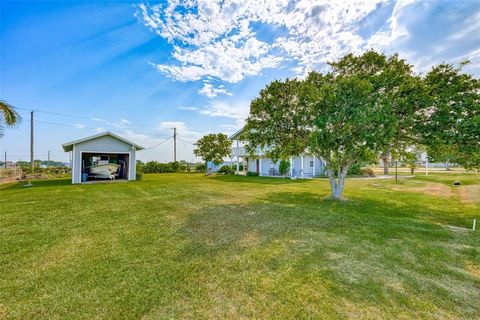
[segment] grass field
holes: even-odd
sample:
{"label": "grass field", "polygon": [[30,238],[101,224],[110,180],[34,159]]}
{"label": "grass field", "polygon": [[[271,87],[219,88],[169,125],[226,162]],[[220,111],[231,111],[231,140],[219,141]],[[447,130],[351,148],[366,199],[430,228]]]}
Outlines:
{"label": "grass field", "polygon": [[[186,319],[265,318],[384,319],[480,319],[480,231],[471,232],[472,218],[480,219],[480,174],[433,174],[399,181],[383,180],[351,179],[347,181],[345,202],[330,201],[327,180],[291,180],[249,177],[225,176],[204,177],[198,174],[149,174],[140,182],[72,186],[68,180],[35,181],[33,187],[26,188],[19,184],[0,185],[0,318],[91,319],[137,318],[148,319],[181,318]],[[454,179],[463,182],[458,188],[451,185]]]}

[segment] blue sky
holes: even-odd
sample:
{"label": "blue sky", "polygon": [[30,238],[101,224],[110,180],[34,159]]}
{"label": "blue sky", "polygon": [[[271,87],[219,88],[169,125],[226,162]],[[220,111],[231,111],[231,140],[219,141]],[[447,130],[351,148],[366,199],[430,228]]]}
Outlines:
{"label": "blue sky", "polygon": [[[61,150],[61,144],[108,129],[149,148],[171,136],[173,125],[179,131],[178,159],[193,160],[192,143],[204,134],[214,132],[232,133],[237,130],[248,113],[249,101],[270,81],[287,77],[303,76],[311,69],[326,70],[326,63],[349,52],[359,53],[370,48],[390,54],[396,52],[413,64],[417,73],[426,72],[434,64],[445,61],[455,64],[466,58],[473,62],[464,70],[478,76],[480,72],[480,1],[292,1],[236,1],[220,1],[162,2],[94,1],[32,2],[0,1],[0,97],[23,109],[36,109],[36,158],[45,159],[49,149],[54,160],[68,160],[68,155]],[[24,122],[0,138],[0,153],[7,151],[9,160],[29,159],[29,111],[21,109]],[[141,160],[172,161],[173,143],[169,141],[160,146],[138,154]],[[68,117],[51,113],[73,115]]]}

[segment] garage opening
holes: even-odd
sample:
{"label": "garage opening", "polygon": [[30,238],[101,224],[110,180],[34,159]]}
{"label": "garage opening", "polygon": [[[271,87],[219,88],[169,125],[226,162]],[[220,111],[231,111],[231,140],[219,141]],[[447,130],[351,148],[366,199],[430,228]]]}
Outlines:
{"label": "garage opening", "polygon": [[129,157],[129,153],[92,153],[82,152],[82,160],[81,181],[84,182],[100,180],[128,180]]}

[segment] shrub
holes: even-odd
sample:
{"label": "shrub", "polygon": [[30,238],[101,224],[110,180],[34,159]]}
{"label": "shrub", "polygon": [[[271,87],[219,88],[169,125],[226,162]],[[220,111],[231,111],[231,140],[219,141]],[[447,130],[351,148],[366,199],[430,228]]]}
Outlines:
{"label": "shrub", "polygon": [[369,168],[363,168],[360,170],[360,174],[365,177],[375,177],[375,174],[373,170]]}
{"label": "shrub", "polygon": [[227,175],[230,174],[234,174],[234,171],[230,166],[226,165],[228,166],[223,166],[216,172],[219,174],[223,174]]}
{"label": "shrub", "polygon": [[279,173],[284,176],[287,174],[290,168],[290,164],[289,161],[281,159],[279,166]]}
{"label": "shrub", "polygon": [[248,171],[246,174],[246,176],[259,176],[259,173],[257,172]]}
{"label": "shrub", "polygon": [[137,162],[136,165],[136,180],[140,181],[143,180],[143,176],[144,166],[141,162]]}
{"label": "shrub", "polygon": [[204,163],[199,163],[195,164],[195,170],[198,172],[205,172],[206,170],[206,164]]}
{"label": "shrub", "polygon": [[174,163],[160,163],[156,161],[148,161],[144,166],[144,173],[160,173],[175,172],[175,169],[179,166]]}
{"label": "shrub", "polygon": [[356,176],[361,175],[361,165],[359,164],[353,164],[348,170],[348,175],[351,175]]}

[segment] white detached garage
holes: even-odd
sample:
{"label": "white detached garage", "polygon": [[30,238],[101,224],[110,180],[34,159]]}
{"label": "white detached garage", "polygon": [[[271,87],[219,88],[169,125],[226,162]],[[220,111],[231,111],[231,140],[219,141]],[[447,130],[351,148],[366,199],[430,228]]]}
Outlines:
{"label": "white detached garage", "polygon": [[72,152],[72,161],[71,165],[72,171],[72,184],[108,180],[136,180],[136,151],[145,149],[144,148],[113,133],[109,132],[105,132],[100,134],[95,135],[67,143],[62,145],[65,152]]}

